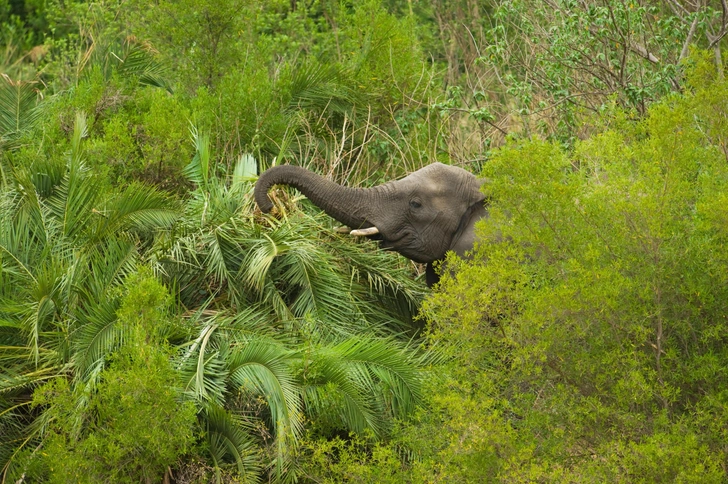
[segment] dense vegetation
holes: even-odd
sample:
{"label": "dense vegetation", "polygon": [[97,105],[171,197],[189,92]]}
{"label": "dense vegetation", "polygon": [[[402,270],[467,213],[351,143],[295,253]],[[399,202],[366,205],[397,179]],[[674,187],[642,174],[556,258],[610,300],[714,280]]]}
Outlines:
{"label": "dense vegetation", "polygon": [[[725,79],[728,9],[725,2],[517,0],[310,2],[232,0],[0,1],[0,482],[725,482],[728,469],[728,83]],[[292,190],[276,190],[274,215],[261,215],[251,197],[258,172],[280,162],[302,165],[349,185],[373,185],[436,161],[463,166],[485,177],[491,217],[480,227],[481,240],[470,261],[451,260],[438,288],[425,290],[421,268],[368,242],[355,242],[338,233],[332,221]]]}

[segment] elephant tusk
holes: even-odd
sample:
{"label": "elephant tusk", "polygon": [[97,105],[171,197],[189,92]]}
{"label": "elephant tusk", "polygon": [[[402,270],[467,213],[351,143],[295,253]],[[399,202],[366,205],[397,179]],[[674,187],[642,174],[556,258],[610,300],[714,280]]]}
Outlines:
{"label": "elephant tusk", "polygon": [[352,230],[349,235],[356,236],[368,236],[375,235],[379,233],[379,229],[376,227],[369,227],[371,228]]}

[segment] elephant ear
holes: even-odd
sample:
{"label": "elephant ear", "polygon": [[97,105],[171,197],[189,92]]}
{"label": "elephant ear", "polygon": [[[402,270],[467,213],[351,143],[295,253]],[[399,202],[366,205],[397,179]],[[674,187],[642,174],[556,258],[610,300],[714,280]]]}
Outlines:
{"label": "elephant ear", "polygon": [[481,188],[487,184],[487,180],[480,178],[472,177],[468,183],[467,198],[468,196],[467,206],[469,207],[477,203],[481,203],[485,201],[486,197]]}

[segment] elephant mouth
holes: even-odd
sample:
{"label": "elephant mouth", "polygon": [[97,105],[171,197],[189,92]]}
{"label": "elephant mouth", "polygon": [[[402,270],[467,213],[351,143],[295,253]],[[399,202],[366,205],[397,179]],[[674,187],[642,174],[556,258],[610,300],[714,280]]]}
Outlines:
{"label": "elephant mouth", "polygon": [[416,262],[425,263],[430,261],[422,258],[422,251],[420,246],[417,242],[417,237],[412,233],[408,231],[401,234],[395,239],[391,239],[382,237],[379,241],[379,245],[381,249],[395,251],[408,258]]}
{"label": "elephant mouth", "polygon": [[405,231],[395,234],[391,234],[395,237],[387,237],[387,234],[382,234],[376,226],[363,229],[351,230],[350,235],[361,237],[367,237],[369,240],[378,241],[380,249],[390,251],[395,251],[417,262],[426,263],[430,260],[424,260],[420,250],[416,243],[417,237],[410,231]]}

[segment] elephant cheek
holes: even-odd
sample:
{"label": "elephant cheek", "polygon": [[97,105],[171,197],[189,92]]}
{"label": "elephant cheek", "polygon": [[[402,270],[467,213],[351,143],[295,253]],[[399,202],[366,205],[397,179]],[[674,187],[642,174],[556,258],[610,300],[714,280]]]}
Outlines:
{"label": "elephant cheek", "polygon": [[431,224],[428,225],[429,230],[423,233],[419,234],[419,243],[417,250],[423,260],[420,262],[427,263],[443,259],[451,246],[454,234],[458,227],[452,227],[444,213],[440,213]]}

